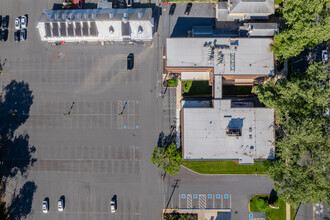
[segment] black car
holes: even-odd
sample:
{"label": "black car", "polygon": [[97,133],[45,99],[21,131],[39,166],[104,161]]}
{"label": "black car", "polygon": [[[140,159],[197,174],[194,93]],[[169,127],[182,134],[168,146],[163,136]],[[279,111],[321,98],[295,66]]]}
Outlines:
{"label": "black car", "polygon": [[19,42],[20,38],[20,34],[19,31],[16,31],[14,34],[14,40],[15,42]]}
{"label": "black car", "polygon": [[185,10],[185,14],[184,12],[185,15],[189,15],[192,7],[192,3],[188,3]]}
{"label": "black car", "polygon": [[8,28],[9,20],[9,16],[8,15],[2,18],[2,27],[3,29],[7,29]]}
{"label": "black car", "polygon": [[176,8],[176,4],[174,3],[172,3],[169,11],[169,15],[171,15],[171,17],[174,13]]}
{"label": "black car", "polygon": [[8,37],[8,30],[6,29],[7,30],[2,30],[0,37],[1,41],[7,41]]}
{"label": "black car", "polygon": [[127,68],[128,70],[132,70],[134,66],[134,54],[132,53],[130,53],[127,58]]}

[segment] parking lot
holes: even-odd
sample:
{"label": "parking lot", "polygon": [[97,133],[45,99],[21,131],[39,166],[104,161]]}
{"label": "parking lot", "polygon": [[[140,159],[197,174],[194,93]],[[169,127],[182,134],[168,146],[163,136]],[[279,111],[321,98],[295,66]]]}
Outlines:
{"label": "parking lot", "polygon": [[[35,185],[36,189],[24,192],[31,202],[31,211],[25,200],[24,205],[29,212],[26,216],[19,210],[14,211],[16,216],[22,215],[20,219],[68,219],[72,220],[127,219],[160,219],[162,205],[159,172],[150,162],[150,155],[158,139],[159,133],[163,130],[160,113],[164,107],[159,99],[160,90],[157,72],[159,67],[157,63],[159,48],[156,40],[151,46],[109,45],[70,44],[54,46],[41,42],[34,25],[44,9],[52,8],[54,1],[38,1],[33,4],[22,1],[6,1],[0,3],[0,14],[10,16],[8,41],[0,43],[0,61],[5,62],[0,78],[0,84],[2,89],[12,82],[24,82],[32,93],[31,98],[32,102],[27,121],[16,130],[16,134],[27,134],[27,145],[36,149],[30,156],[36,161],[23,176],[18,175],[7,182],[5,198],[9,206],[12,198],[19,193],[23,185],[28,182]],[[14,19],[21,14],[29,14],[28,36],[25,42],[14,43]],[[127,55],[134,52],[134,70],[127,70]],[[41,203],[47,196],[49,200],[49,214],[42,213]],[[115,213],[110,212],[110,200],[115,194],[117,198],[117,209]],[[64,212],[57,211],[57,202],[61,196],[65,197]],[[7,160],[21,160],[22,155],[10,154],[11,158],[1,158]],[[9,126],[16,118],[12,116],[1,126]],[[17,145],[17,152],[21,151]]]}

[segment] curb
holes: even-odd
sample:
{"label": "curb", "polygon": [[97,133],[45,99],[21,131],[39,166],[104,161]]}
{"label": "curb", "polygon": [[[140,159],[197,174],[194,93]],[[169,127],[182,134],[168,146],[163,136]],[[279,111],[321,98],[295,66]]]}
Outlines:
{"label": "curb", "polygon": [[228,175],[235,176],[268,176],[265,174],[207,174],[199,173],[183,165],[179,165],[190,171],[193,173],[200,175],[209,176],[230,176]]}

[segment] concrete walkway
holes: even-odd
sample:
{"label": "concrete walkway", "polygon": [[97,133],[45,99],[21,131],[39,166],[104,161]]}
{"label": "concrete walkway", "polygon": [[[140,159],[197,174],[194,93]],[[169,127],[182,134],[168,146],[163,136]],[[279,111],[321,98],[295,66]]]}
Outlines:
{"label": "concrete walkway", "polygon": [[287,202],[286,205],[286,220],[290,220],[290,206]]}

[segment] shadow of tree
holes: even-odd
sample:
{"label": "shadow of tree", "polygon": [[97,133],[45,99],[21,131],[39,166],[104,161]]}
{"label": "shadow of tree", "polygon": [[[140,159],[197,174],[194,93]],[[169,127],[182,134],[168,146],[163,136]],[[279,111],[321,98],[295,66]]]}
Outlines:
{"label": "shadow of tree", "polygon": [[[3,189],[1,193],[6,191],[6,181],[8,177],[14,177],[17,175],[24,175],[26,172],[29,166],[33,165],[36,160],[32,155],[36,150],[35,146],[29,147],[29,134],[18,134],[14,132],[29,118],[30,108],[33,103],[33,96],[28,84],[23,81],[19,82],[12,80],[3,90],[0,95],[0,173],[3,183]],[[9,219],[21,219],[24,215],[25,217],[31,212],[31,208],[33,195],[36,190],[35,182],[27,182],[20,190],[18,195],[14,194],[10,203],[11,204],[8,209]],[[6,208],[6,203],[0,203],[0,215],[5,216],[7,215]]]}
{"label": "shadow of tree", "polygon": [[34,194],[37,188],[37,187],[34,182],[30,181],[27,181],[20,190],[18,195],[13,195],[12,203],[11,204],[8,209],[8,211],[11,217],[11,219],[16,220],[20,219],[23,217],[27,217],[27,215],[31,212],[32,206],[32,202]]}
{"label": "shadow of tree", "polygon": [[24,82],[18,82],[12,79],[11,83],[6,86],[2,92],[0,98],[0,119],[1,123],[0,134],[0,173],[2,177],[14,177],[19,171],[21,175],[25,173],[29,165],[32,165],[37,160],[31,156],[35,151],[35,147],[30,147],[28,142],[29,138],[28,134],[15,136],[15,131],[19,126],[25,123],[29,116],[31,106],[33,102],[33,96],[28,84]]}
{"label": "shadow of tree", "polygon": [[3,177],[14,177],[19,173],[22,175],[27,171],[28,167],[33,165],[36,161],[36,158],[33,158],[32,155],[36,150],[34,146],[30,147],[28,142],[29,138],[28,134],[20,135],[11,139],[5,139],[0,142],[0,158],[1,164],[0,175]]}
{"label": "shadow of tree", "polygon": [[158,138],[157,145],[157,146],[163,148],[161,147],[166,147],[171,144],[176,142],[176,137],[175,126],[173,126],[175,125],[171,126],[171,130],[169,134],[167,135],[166,136],[164,132],[162,132],[160,133]]}
{"label": "shadow of tree", "polygon": [[10,84],[5,87],[1,94],[0,113],[1,127],[0,134],[2,139],[7,138],[12,138],[16,129],[21,125],[25,123],[29,116],[30,108],[33,103],[33,96],[28,84],[24,82],[19,82],[12,80]]}

